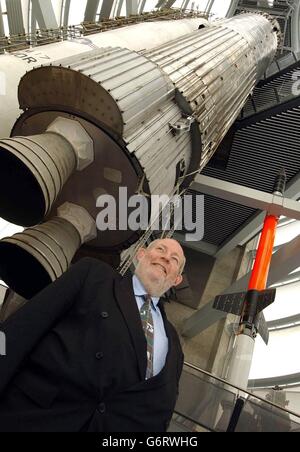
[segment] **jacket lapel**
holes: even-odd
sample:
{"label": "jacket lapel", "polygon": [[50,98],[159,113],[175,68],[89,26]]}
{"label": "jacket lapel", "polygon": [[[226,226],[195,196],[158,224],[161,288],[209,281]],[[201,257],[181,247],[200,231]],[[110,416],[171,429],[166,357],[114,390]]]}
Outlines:
{"label": "jacket lapel", "polygon": [[168,362],[170,358],[172,352],[173,340],[173,333],[171,325],[167,318],[166,313],[164,307],[164,303],[161,298],[158,304],[158,306],[161,312],[165,329],[166,334],[168,339],[168,351],[166,359],[165,367],[167,367]]}
{"label": "jacket lapel", "polygon": [[115,280],[115,297],[128,328],[134,347],[137,357],[138,366],[141,380],[145,379],[147,363],[147,345],[145,336],[143,330],[140,316],[134,294],[132,283],[132,275]]}

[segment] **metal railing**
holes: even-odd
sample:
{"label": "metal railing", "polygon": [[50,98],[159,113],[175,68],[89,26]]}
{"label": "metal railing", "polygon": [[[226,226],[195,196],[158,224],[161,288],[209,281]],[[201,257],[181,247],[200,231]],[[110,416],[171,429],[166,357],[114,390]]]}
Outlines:
{"label": "metal railing", "polygon": [[300,431],[300,415],[284,408],[263,398],[214,375],[186,362],[181,379],[179,396],[175,410],[173,427],[177,424],[179,431],[196,431],[200,428],[206,431],[227,432],[270,432],[274,431],[291,432]]}
{"label": "metal railing", "polygon": [[158,20],[178,20],[186,18],[208,18],[208,14],[201,12],[183,12],[179,10],[162,10],[154,12],[144,13],[140,15],[132,15],[128,17],[116,17],[112,19],[107,19],[96,22],[84,22],[78,25],[66,26],[56,29],[38,30],[34,33],[14,35],[6,37],[0,37],[0,54],[6,52],[13,52],[47,44],[66,40],[79,38],[93,34],[115,29],[143,22]]}

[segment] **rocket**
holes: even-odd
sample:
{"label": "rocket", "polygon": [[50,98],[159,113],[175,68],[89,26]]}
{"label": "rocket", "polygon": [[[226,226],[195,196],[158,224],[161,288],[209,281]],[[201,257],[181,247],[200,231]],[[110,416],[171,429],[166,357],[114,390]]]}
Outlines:
{"label": "rocket", "polygon": [[[15,122],[9,138],[0,137],[0,217],[11,223],[25,227],[25,231],[0,240],[0,278],[16,293],[27,299],[61,276],[79,254],[101,258],[103,254],[116,256],[121,260],[121,254],[145,238],[144,229],[119,228],[103,230],[96,226],[96,220],[104,207],[99,202],[100,196],[110,196],[115,200],[116,212],[120,211],[119,206],[124,205],[119,188],[126,188],[128,199],[137,195],[145,196],[149,207],[148,227],[160,213],[158,203],[151,202],[159,196],[172,197],[174,193],[185,193],[198,173],[206,166],[239,114],[246,101],[274,58],[282,40],[280,25],[273,16],[249,13],[213,23],[145,50],[121,47],[114,41],[107,46],[78,54],[72,46],[72,54],[30,69],[21,79],[18,89],[19,106],[23,113]],[[11,104],[9,96],[5,96],[7,103]]]}
{"label": "rocket", "polygon": [[[248,285],[247,291],[239,293],[219,295],[215,299],[213,308],[240,316],[238,329],[236,335],[232,358],[227,378],[232,384],[241,387],[247,387],[254,347],[254,340],[259,332],[267,344],[268,339],[262,328],[263,319],[262,312],[265,308],[274,302],[276,294],[276,289],[267,289],[267,282],[273,250],[277,224],[280,218],[267,212],[265,218],[253,267]],[[273,194],[277,196],[284,196],[286,181],[286,175],[283,168],[276,178],[273,191]]]}

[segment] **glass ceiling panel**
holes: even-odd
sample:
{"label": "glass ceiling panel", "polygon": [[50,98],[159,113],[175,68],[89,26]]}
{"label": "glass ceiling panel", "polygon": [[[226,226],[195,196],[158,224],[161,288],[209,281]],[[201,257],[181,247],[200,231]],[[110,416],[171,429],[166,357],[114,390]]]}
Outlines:
{"label": "glass ceiling panel", "polygon": [[263,311],[267,322],[268,321],[272,321],[277,319],[289,317],[300,313],[300,296],[299,298],[300,290],[300,281],[298,281],[293,283],[283,286],[276,288],[276,298],[274,303]]}
{"label": "glass ceiling panel", "polygon": [[290,329],[271,332],[268,346],[267,347],[260,337],[259,335],[256,339],[253,359],[249,379],[256,379],[280,376],[292,374],[300,372],[300,356],[298,351],[299,347],[298,346],[300,338],[300,326],[297,326]]}
{"label": "glass ceiling panel", "polygon": [[300,234],[300,221],[294,221],[285,225],[278,227],[276,231],[275,241],[274,246],[278,246],[288,242],[292,240],[297,236]]}
{"label": "glass ceiling panel", "polygon": [[211,11],[210,11],[213,16],[213,19],[222,18],[224,18],[226,15],[228,11],[229,7],[231,3],[231,0],[215,0],[213,5]]}
{"label": "glass ceiling panel", "polygon": [[80,2],[76,0],[72,0],[70,6],[69,21],[69,25],[77,25],[83,22],[84,18],[87,1],[87,0],[80,1]]}

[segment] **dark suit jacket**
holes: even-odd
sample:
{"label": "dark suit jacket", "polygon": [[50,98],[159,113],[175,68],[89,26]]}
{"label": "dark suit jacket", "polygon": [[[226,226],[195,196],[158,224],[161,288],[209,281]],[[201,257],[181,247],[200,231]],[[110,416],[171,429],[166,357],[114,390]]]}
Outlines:
{"label": "dark suit jacket", "polygon": [[133,292],[131,278],[123,278],[106,264],[86,257],[73,266],[60,278],[37,295],[5,322],[0,327],[6,335],[7,356],[0,356],[0,431],[92,431],[96,432],[155,431],[165,431],[174,409],[178,390],[178,382],[182,370],[183,356],[176,331],[167,320],[163,308],[161,309],[169,342],[169,350],[165,366],[158,375],[146,381],[146,341]]}

